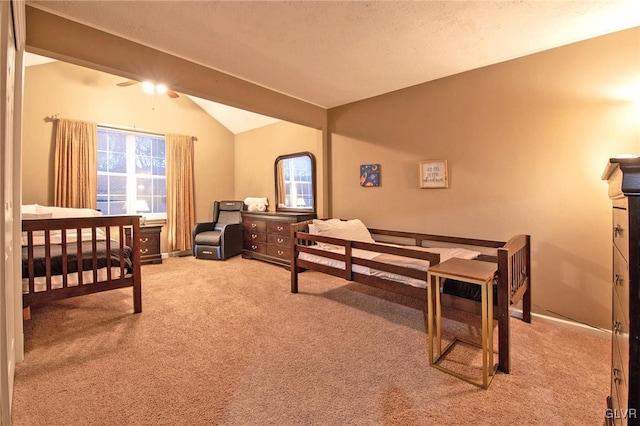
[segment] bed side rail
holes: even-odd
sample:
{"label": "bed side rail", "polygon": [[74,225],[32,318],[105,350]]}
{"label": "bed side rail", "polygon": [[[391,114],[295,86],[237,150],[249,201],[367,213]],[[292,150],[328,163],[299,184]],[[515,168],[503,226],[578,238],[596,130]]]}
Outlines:
{"label": "bed side rail", "polygon": [[[440,254],[409,248],[392,246],[383,244],[362,242],[309,234],[307,227],[302,223],[292,225],[292,256],[291,260],[292,286],[292,292],[297,292],[297,272],[299,264],[309,267],[309,263],[298,259],[298,254],[303,252],[337,260],[344,263],[344,269],[326,266],[320,267],[324,272],[341,277],[349,281],[353,280],[353,273],[352,268],[354,264],[426,281],[426,271],[422,271],[413,267],[379,261],[358,257],[352,255],[353,248],[379,254],[385,254],[428,261],[432,265],[439,263],[440,259]],[[343,247],[343,252],[332,252],[320,249],[315,243],[323,243]]]}
{"label": "bed side rail", "polygon": [[369,228],[369,232],[373,235],[402,238],[412,240],[416,246],[422,246],[424,242],[438,242],[450,244],[471,246],[493,248],[499,248],[504,246],[505,242],[499,241],[458,237],[410,232],[401,231],[385,230],[373,228]]}

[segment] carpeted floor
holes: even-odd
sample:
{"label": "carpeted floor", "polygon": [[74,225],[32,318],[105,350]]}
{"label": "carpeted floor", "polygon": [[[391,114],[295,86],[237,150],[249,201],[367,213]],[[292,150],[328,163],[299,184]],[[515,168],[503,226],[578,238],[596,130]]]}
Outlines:
{"label": "carpeted floor", "polygon": [[[33,319],[25,323],[25,361],[16,368],[12,419],[14,425],[214,425],[276,424],[493,425],[602,425],[609,384],[610,338],[580,333],[538,322],[528,325],[512,317],[512,374],[498,374],[487,391],[429,367],[424,317],[412,301],[312,271],[300,275],[300,294],[289,293],[289,270],[239,256],[223,262],[184,258],[167,258],[162,265],[143,266],[143,313],[133,314],[130,288],[81,297],[32,308]],[[444,328],[448,335],[478,336],[477,318],[454,311],[445,311]],[[477,362],[478,352],[460,351],[466,362]]]}

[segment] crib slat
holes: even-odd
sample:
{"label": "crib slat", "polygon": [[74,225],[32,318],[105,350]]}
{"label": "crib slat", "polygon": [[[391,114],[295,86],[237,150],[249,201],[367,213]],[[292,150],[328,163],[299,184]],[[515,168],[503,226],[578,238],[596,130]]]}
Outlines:
{"label": "crib slat", "polygon": [[46,288],[49,292],[51,289],[51,249],[50,230],[45,230],[45,260],[46,282]]}
{"label": "crib slat", "polygon": [[352,250],[351,241],[347,241],[347,243],[345,246],[345,279],[351,281],[353,280],[352,261]]}
{"label": "crib slat", "polygon": [[97,230],[96,226],[91,227],[92,237],[92,255],[93,265],[92,263],[93,281],[91,282],[98,282],[98,268],[97,245]]}
{"label": "crib slat", "polygon": [[106,272],[107,276],[107,281],[111,281],[111,230],[109,226],[108,225],[105,229],[106,241],[107,263],[107,268]]}
{"label": "crib slat", "polygon": [[[124,265],[124,246],[125,248],[124,242],[125,240],[124,227],[125,226],[121,225],[118,227],[119,233],[119,248],[120,272],[120,276],[124,276],[125,272]],[[132,239],[135,238],[139,238],[137,235],[133,235]]]}
{"label": "crib slat", "polygon": [[67,231],[66,227],[61,229],[62,257],[62,284],[63,288],[68,288],[68,261],[67,238]]}
{"label": "crib slat", "polygon": [[34,288],[35,282],[34,259],[34,252],[33,248],[34,244],[33,239],[33,231],[27,231],[28,248],[27,252],[28,262],[28,280],[29,292],[30,294],[34,293],[35,289]]}
{"label": "crib slat", "polygon": [[78,286],[83,286],[83,266],[82,243],[82,229],[78,228],[76,233],[77,237],[77,250],[78,282]]}

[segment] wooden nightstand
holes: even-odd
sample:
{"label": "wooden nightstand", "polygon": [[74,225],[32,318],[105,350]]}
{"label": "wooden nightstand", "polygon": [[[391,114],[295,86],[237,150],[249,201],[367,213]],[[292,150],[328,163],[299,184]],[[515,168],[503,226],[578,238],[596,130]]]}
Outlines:
{"label": "wooden nightstand", "polygon": [[[140,243],[141,263],[142,265],[149,264],[161,264],[162,260],[160,248],[160,235],[162,227],[161,225],[150,225],[146,226],[140,226]],[[131,246],[131,228],[125,228],[126,245]]]}

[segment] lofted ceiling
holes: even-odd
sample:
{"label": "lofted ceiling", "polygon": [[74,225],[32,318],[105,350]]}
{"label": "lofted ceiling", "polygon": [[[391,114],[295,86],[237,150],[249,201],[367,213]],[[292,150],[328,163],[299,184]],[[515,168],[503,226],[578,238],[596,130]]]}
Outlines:
{"label": "lofted ceiling", "polygon": [[[258,114],[226,105],[188,95],[185,95],[208,114],[230,131],[235,134],[240,133],[281,121],[278,119]],[[25,57],[25,66],[27,67],[47,64],[56,60],[54,59],[26,52]]]}
{"label": "lofted ceiling", "polygon": [[628,28],[640,26],[640,0],[601,0],[402,1],[57,1],[27,0],[29,5],[217,70],[324,108],[331,108],[440,78]]}

